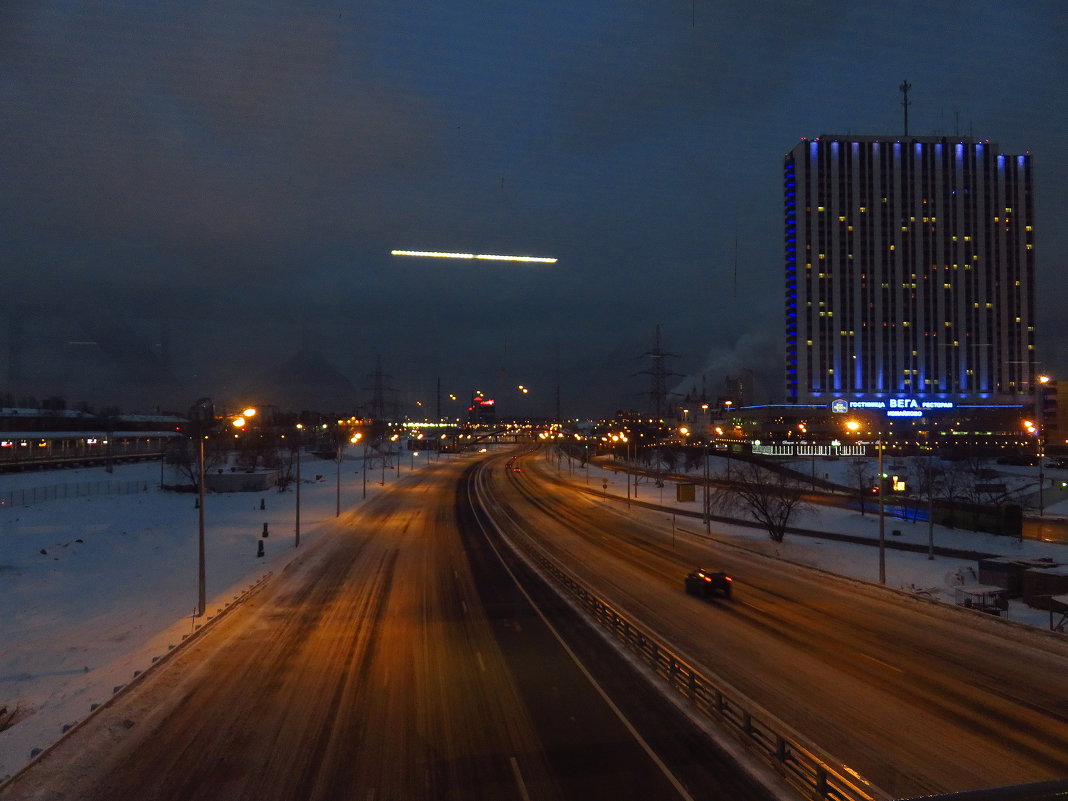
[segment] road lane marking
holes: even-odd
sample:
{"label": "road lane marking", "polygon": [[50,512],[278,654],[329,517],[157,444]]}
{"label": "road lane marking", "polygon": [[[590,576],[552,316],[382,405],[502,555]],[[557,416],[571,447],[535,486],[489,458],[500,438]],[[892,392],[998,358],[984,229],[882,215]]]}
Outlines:
{"label": "road lane marking", "polygon": [[858,655],[885,668],[900,674],[904,673],[904,670],[867,654],[857,651]]}
{"label": "road lane marking", "polygon": [[517,760],[515,756],[510,756],[510,762],[520,794],[523,801],[529,801],[530,797],[527,791]]}
{"label": "road lane marking", "polygon": [[678,793],[680,797],[686,801],[695,801],[679,780],[657,754],[587,669],[523,586],[503,558],[499,550],[486,533],[481,521],[476,521],[482,530],[488,544],[494,551],[505,570],[548,629],[579,670],[586,678],[605,703]]}

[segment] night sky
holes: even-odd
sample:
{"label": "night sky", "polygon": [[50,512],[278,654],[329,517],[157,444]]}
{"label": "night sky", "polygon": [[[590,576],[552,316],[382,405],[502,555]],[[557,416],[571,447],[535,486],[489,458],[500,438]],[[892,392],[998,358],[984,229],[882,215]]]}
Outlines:
{"label": "night sky", "polygon": [[[654,330],[659,323],[676,377],[670,386],[719,394],[726,375],[754,369],[765,401],[783,397],[782,158],[802,136],[901,133],[901,81],[911,81],[910,134],[990,138],[1006,153],[1032,152],[1037,186],[1038,356],[1044,371],[1067,378],[1068,190],[1068,25],[1063,0],[863,3],[586,0],[315,3],[125,1],[84,3],[5,0],[0,6],[0,258],[3,266],[0,391],[143,409],[184,410],[203,394],[224,402],[364,409],[379,355],[391,395],[414,417],[433,413],[439,376],[448,415],[474,387],[497,397],[501,414],[553,414],[558,382],[564,415],[601,416],[621,407],[644,408]],[[555,265],[423,260],[391,257],[392,248],[553,256]]]}

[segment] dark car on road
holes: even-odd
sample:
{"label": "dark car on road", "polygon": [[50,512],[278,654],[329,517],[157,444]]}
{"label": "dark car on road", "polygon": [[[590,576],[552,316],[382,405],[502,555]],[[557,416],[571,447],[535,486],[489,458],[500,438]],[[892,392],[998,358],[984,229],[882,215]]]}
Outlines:
{"label": "dark car on road", "polygon": [[706,597],[719,594],[728,599],[731,597],[732,579],[725,571],[699,568],[688,574],[685,580],[685,589],[687,593],[700,597]]}

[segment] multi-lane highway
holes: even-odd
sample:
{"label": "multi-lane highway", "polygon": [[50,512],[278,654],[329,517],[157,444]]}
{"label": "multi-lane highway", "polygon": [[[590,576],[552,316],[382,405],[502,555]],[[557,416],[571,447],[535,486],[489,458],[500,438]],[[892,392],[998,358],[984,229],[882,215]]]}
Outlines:
{"label": "multi-lane highway", "polygon": [[308,548],[288,569],[120,695],[0,791],[2,799],[192,800],[353,799],[764,799],[772,796],[649,687],[516,559],[501,556],[468,502],[475,458],[456,458],[426,468],[346,517],[346,525]]}
{"label": "multi-lane highway", "polygon": [[[531,538],[609,602],[658,635],[709,675],[719,677],[894,797],[1068,778],[1068,644],[1059,635],[1017,627],[967,611],[926,602],[893,591],[853,582],[711,541],[698,535],[672,536],[669,522],[650,528],[647,515],[615,503],[611,511],[598,494],[581,493],[552,462],[534,456],[521,461],[522,472],[496,471],[492,486],[503,526],[514,519],[515,539]],[[735,576],[732,601],[701,601],[682,594],[681,575],[697,564],[725,568]]]}
{"label": "multi-lane highway", "polygon": [[[479,477],[476,458],[453,458],[429,467],[344,518],[345,525],[308,548],[289,568],[101,710],[0,792],[0,799],[415,799],[768,798],[773,790],[752,779],[649,685],[503,545],[496,528],[517,544],[541,549],[604,599],[665,641],[705,675],[737,690],[827,755],[897,797],[1068,777],[1067,646],[1062,638],[828,575],[717,541],[588,493],[536,453],[520,459],[521,471],[490,455]],[[731,601],[694,599],[682,593],[682,576],[695,565],[726,568],[735,578]],[[485,506],[471,503],[476,482]]]}

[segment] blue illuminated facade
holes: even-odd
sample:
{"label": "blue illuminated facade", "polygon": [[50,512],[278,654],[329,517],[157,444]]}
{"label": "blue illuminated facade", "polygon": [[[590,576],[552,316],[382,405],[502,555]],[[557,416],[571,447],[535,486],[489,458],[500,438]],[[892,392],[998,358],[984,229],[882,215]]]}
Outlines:
{"label": "blue illuminated facade", "polygon": [[791,403],[831,403],[833,399],[884,401],[899,397],[959,404],[1014,403],[1033,394],[1035,373],[1034,286],[1034,221],[1031,156],[1000,155],[996,143],[971,139],[823,136],[800,142],[785,158],[783,174],[787,401]]}

